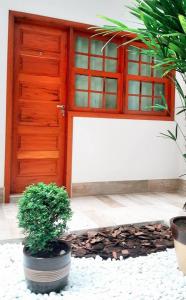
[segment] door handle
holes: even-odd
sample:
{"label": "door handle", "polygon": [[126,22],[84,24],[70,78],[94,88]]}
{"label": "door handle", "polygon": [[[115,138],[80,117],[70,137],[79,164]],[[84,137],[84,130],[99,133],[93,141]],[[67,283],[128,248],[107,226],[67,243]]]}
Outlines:
{"label": "door handle", "polygon": [[57,109],[58,108],[61,110],[62,116],[65,116],[65,105],[57,105]]}

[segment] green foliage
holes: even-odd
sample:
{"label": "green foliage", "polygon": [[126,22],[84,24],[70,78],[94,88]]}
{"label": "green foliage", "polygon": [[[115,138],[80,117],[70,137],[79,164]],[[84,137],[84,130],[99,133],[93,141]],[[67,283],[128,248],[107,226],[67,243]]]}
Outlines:
{"label": "green foliage", "polygon": [[34,184],[27,187],[19,201],[18,206],[18,215],[19,227],[23,228],[26,236],[25,244],[28,248],[30,253],[33,255],[38,255],[41,253],[49,253],[53,251],[52,242],[59,238],[66,228],[67,221],[71,218],[72,212],[70,207],[70,203],[67,191],[63,187],[59,187],[53,183],[49,184],[40,183]]}
{"label": "green foliage", "polygon": [[[176,70],[181,73],[186,72],[186,53],[185,49],[186,41],[186,0],[136,0],[136,6],[130,7],[131,13],[138,18],[143,27],[137,28],[131,28],[122,22],[103,16],[100,17],[112,25],[106,25],[101,28],[95,27],[95,31],[101,34],[107,35],[111,32],[117,34],[122,32],[127,38],[128,33],[132,33],[137,36],[132,40],[140,40],[148,46],[147,52],[157,56],[162,65],[166,66],[166,71]],[[125,44],[129,42],[128,41],[123,43]]]}
{"label": "green foliage", "polygon": [[175,131],[175,133],[173,133],[169,130],[167,130],[167,134],[163,133],[161,133],[162,136],[167,138],[171,139],[176,142],[177,141],[178,133],[178,124],[176,124]]}
{"label": "green foliage", "polygon": [[[133,28],[128,26],[122,22],[103,16],[101,18],[111,24],[100,27],[94,27],[97,35],[102,35],[106,36],[112,33],[115,37],[119,34],[125,38],[123,45],[125,45],[137,40],[143,42],[148,48],[142,50],[142,53],[156,58],[156,63],[155,68],[163,68],[164,72],[163,76],[169,77],[174,83],[180,97],[181,105],[177,114],[186,114],[186,97],[185,92],[177,80],[172,74],[171,71],[176,71],[180,73],[184,83],[186,84],[186,36],[186,0],[135,0],[136,6],[130,7],[130,12],[136,17],[142,26],[138,28]],[[169,130],[165,133],[161,133],[161,136],[173,140],[177,145],[180,152],[185,160],[186,162],[186,155],[181,150],[177,141],[178,137],[178,130],[186,143],[186,136],[177,122],[174,134]],[[168,110],[168,107],[164,98],[162,98],[162,104],[157,104],[153,106],[156,110]],[[133,35],[129,40],[129,33]]]}

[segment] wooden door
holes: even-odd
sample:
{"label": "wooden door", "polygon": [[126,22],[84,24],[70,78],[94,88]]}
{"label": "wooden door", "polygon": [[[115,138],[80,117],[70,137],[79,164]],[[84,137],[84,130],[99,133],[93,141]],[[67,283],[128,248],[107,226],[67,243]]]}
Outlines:
{"label": "wooden door", "polygon": [[47,183],[54,182],[60,185],[64,185],[65,161],[65,133],[66,117],[57,106],[66,105],[66,59],[67,35],[65,31],[40,26],[25,24],[16,24],[15,32],[14,75],[13,124],[13,141],[11,183],[11,193],[20,193],[27,185],[41,181]]}

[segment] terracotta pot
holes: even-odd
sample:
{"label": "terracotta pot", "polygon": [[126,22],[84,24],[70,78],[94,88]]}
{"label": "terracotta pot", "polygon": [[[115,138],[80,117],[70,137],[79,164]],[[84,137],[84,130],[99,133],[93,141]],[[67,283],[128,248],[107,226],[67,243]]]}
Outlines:
{"label": "terracotta pot", "polygon": [[71,251],[70,247],[66,242],[62,241],[58,241],[58,245],[60,246],[60,249],[66,252],[57,256],[44,258],[40,257],[36,257],[29,255],[29,254],[25,246],[23,252],[23,258],[24,270],[27,286],[32,292],[37,293],[49,293],[52,291],[59,292],[66,285],[68,281],[68,277],[70,269],[71,255]]}
{"label": "terracotta pot", "polygon": [[170,224],[172,233],[174,240],[174,244],[179,268],[186,276],[186,216],[177,216],[179,217],[175,217],[170,220]]}

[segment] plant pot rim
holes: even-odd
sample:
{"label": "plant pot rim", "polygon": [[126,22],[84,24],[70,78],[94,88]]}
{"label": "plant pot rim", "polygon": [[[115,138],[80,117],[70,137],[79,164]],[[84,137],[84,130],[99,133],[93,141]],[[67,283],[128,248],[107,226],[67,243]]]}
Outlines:
{"label": "plant pot rim", "polygon": [[186,216],[177,216],[170,219],[170,224],[171,226],[175,226],[179,228],[179,230],[184,230],[185,232],[186,228],[185,229],[181,228],[178,227],[180,226],[176,224],[176,221],[181,220],[186,220]]}
{"label": "plant pot rim", "polygon": [[176,225],[176,221],[181,220],[182,220],[186,221],[186,216],[179,216],[172,218],[170,221],[170,226],[173,238],[178,242],[182,243],[182,244],[186,245],[186,226],[183,227],[178,225],[177,223]]}
{"label": "plant pot rim", "polygon": [[57,241],[61,243],[62,244],[66,245],[67,249],[66,249],[65,253],[64,253],[57,255],[49,257],[40,257],[29,254],[26,249],[26,247],[24,244],[23,250],[23,254],[28,257],[39,260],[52,260],[57,258],[58,257],[62,257],[68,255],[71,251],[71,247],[69,243],[63,240],[58,239]]}

